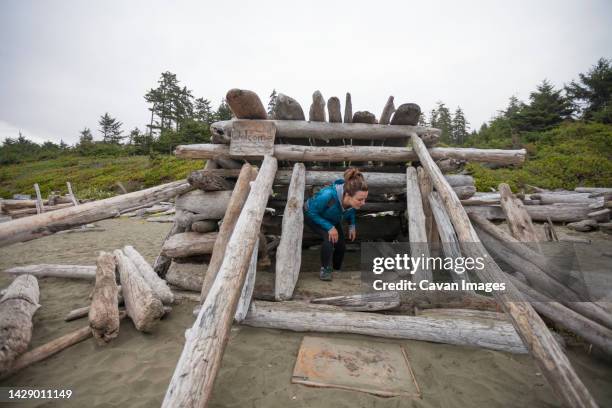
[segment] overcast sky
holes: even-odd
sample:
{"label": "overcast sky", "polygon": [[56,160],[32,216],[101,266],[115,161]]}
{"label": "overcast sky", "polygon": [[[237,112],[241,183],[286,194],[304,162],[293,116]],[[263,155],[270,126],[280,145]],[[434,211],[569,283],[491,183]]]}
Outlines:
{"label": "overcast sky", "polygon": [[506,105],[511,94],[524,100],[544,77],[559,87],[587,70],[601,57],[612,58],[612,1],[401,1],[214,1],[44,1],[0,0],[0,139],[17,136],[20,129],[31,140],[76,143],[79,131],[86,126],[94,130],[94,139],[99,139],[97,120],[106,111],[123,122],[126,133],[135,126],[145,129],[149,116],[143,94],[155,85],[162,71],[170,70],[198,97],[209,98],[216,107],[228,89],[236,87],[257,91],[265,105],[273,88],[297,99],[307,113],[313,91],[319,89],[325,97],[339,96],[343,105],[345,92],[352,92],[353,110],[369,110],[379,117],[388,95],[394,95],[396,103],[417,102],[427,113],[439,99],[453,110],[460,104],[474,129]]}

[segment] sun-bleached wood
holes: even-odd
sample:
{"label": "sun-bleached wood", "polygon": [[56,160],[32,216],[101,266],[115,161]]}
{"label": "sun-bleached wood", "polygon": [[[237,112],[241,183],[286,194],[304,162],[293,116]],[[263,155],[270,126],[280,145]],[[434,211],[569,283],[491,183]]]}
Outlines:
{"label": "sun-bleached wood", "polygon": [[[549,217],[552,222],[573,222],[582,220],[588,218],[588,214],[592,211],[588,206],[559,204],[554,204],[550,205],[528,205],[524,207],[533,221],[547,221]],[[500,206],[491,206],[474,205],[465,207],[465,211],[469,214],[478,214],[490,220],[505,220],[506,216]]]}
{"label": "sun-bleached wood", "polygon": [[176,208],[198,214],[204,215],[209,219],[222,219],[225,212],[231,195],[231,190],[213,191],[195,190],[177,197],[176,202]]}
{"label": "sun-bleached wood", "polygon": [[214,281],[225,256],[226,248],[250,190],[250,183],[256,178],[256,171],[250,164],[244,164],[241,170],[234,188],[232,192],[216,239],[211,253],[212,253],[207,272],[201,287],[201,298],[203,303]]}
{"label": "sun-bleached wood", "polygon": [[116,277],[115,273],[116,263],[114,256],[107,252],[103,251],[99,253],[96,263],[97,265],[95,285],[93,291],[91,305],[88,312],[89,320],[89,326],[94,337],[100,345],[106,344],[118,336],[120,322],[119,318],[118,297],[119,290],[116,281]]}
{"label": "sun-bleached wood", "polygon": [[213,248],[218,235],[218,232],[200,233],[189,231],[188,232],[178,233],[169,238],[163,245],[161,252],[162,255],[171,258],[179,258],[197,255],[210,254],[213,252]]}
{"label": "sun-bleached wood", "polygon": [[494,296],[505,312],[510,315],[514,327],[552,387],[567,407],[598,407],[594,399],[575,372],[569,360],[544,323],[533,308],[526,302],[515,301],[521,298],[520,292],[507,280],[504,273],[488,254],[480,240],[459,200],[446,181],[422,142],[417,135],[412,135],[412,145],[418,155],[422,165],[427,171],[446,208],[447,212],[455,229],[464,254],[474,258],[483,258],[485,265],[485,269],[475,271],[482,282],[504,282],[506,287],[505,292],[495,291]]}
{"label": "sun-bleached wood", "polygon": [[223,354],[251,258],[258,237],[266,203],[271,192],[274,176],[277,169],[277,162],[274,157],[266,156],[234,228],[226,249],[224,259],[213,285],[208,293],[192,328],[186,332],[186,342],[166,393],[162,406],[166,408],[183,407],[205,407],[210,399],[215,378],[220,367]]}
{"label": "sun-bleached wood", "polygon": [[[421,195],[419,187],[417,172],[416,167],[406,167],[406,200],[407,208],[406,215],[408,223],[408,230],[412,257],[429,257],[429,249]],[[421,267],[417,269],[412,278],[413,282],[420,282],[424,280],[431,282],[433,277],[431,269]]]}
{"label": "sun-bleached wood", "polygon": [[3,223],[0,229],[0,247],[17,242],[25,241],[49,235],[62,230],[104,219],[118,216],[121,210],[147,204],[151,205],[161,201],[165,201],[177,195],[190,191],[194,188],[185,180],[180,180],[147,189],[101,200],[95,201],[42,214],[15,220]]}
{"label": "sun-bleached wood", "polygon": [[67,265],[45,264],[37,264],[33,265],[28,265],[9,268],[4,270],[4,273],[11,275],[19,275],[30,274],[39,278],[50,277],[54,277],[75,279],[94,280],[96,275],[96,266],[84,265]]}
{"label": "sun-bleached wood", "polygon": [[393,309],[399,306],[401,302],[399,294],[396,292],[392,292],[380,291],[382,292],[365,293],[353,295],[346,295],[311,299],[311,303],[316,304],[323,304],[337,306],[348,311],[368,311],[372,312],[377,311]]}
{"label": "sun-bleached wood", "polygon": [[433,215],[429,199],[429,195],[433,190],[433,186],[426,173],[423,168],[419,166],[417,169],[418,182],[421,195],[423,210],[425,217],[425,224],[428,242],[434,247],[439,243],[439,236],[437,228],[435,224],[435,219]]}
{"label": "sun-bleached wood", "polygon": [[301,256],[302,238],[304,222],[303,208],[304,202],[305,180],[305,166],[301,163],[296,163],[294,167],[283,217],[282,232],[279,245],[276,252],[275,296],[276,300],[286,300],[291,298],[296,284],[301,265]]}
{"label": "sun-bleached wood", "polygon": [[152,267],[134,247],[128,245],[123,248],[123,253],[131,260],[154,293],[164,304],[171,304],[175,301],[172,292],[164,280],[160,278],[158,274],[154,271]]}
{"label": "sun-bleached wood", "polygon": [[236,309],[234,317],[234,321],[238,323],[242,322],[248,313],[253,296],[256,278],[259,243],[262,241],[261,236],[256,243],[252,253],[245,281]]}
{"label": "sun-bleached wood", "polygon": [[[500,194],[500,201],[502,209],[505,213],[507,222],[511,233],[519,241],[536,244],[541,240],[533,224],[529,214],[520,200],[514,196],[508,184],[504,183],[500,183],[498,187]],[[541,253],[541,248],[538,249]]]}
{"label": "sun-bleached wood", "polygon": [[389,97],[384,107],[380,117],[379,124],[382,125],[388,125],[390,122],[392,114],[395,112],[394,100],[394,96],[389,96]]}
{"label": "sun-bleached wood", "polygon": [[168,283],[181,289],[194,291],[199,293],[201,291],[202,285],[208,269],[208,265],[203,263],[180,262],[172,261],[170,266],[166,275],[166,279]]}
{"label": "sun-bleached wood", "polygon": [[29,275],[21,275],[16,278],[6,290],[0,301],[0,374],[5,373],[10,369],[16,357],[26,351],[31,340],[33,325],[32,319],[34,314],[39,309],[39,289],[36,277]]}
{"label": "sun-bleached wood", "polygon": [[126,311],[133,322],[137,330],[145,332],[151,332],[155,327],[160,319],[164,314],[164,310],[162,302],[156,297],[154,293],[131,260],[120,250],[116,249],[113,253],[118,267]]}

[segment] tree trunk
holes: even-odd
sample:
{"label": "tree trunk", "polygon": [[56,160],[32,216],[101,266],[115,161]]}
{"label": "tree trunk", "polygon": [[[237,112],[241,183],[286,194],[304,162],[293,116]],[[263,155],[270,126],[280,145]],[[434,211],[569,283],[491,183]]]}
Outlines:
{"label": "tree trunk", "polygon": [[182,210],[188,211],[193,213],[205,215],[209,219],[222,219],[225,213],[231,194],[231,190],[215,191],[207,191],[195,190],[177,197],[176,202],[176,208]]}
{"label": "tree trunk", "polygon": [[252,301],[256,278],[258,250],[258,245],[262,240],[261,235],[252,252],[248,270],[244,285],[237,305],[234,317],[234,321],[238,323],[242,322],[246,316],[250,307]]}
{"label": "tree trunk", "polygon": [[[179,233],[182,233],[189,229],[191,225],[191,219],[190,212],[184,211],[180,209],[176,211],[175,218],[173,225],[169,232],[167,234],[162,244],[162,248],[170,238]],[[162,278],[165,277],[171,262],[171,258],[163,255],[160,249],[160,253],[157,257],[154,263],[153,268],[156,274]]]}
{"label": "tree trunk", "polygon": [[[551,205],[529,205],[524,207],[533,221],[547,221],[548,217],[553,222],[573,222],[582,220],[587,218],[592,209],[585,206],[578,206],[562,204],[555,204]],[[506,217],[501,207],[497,206],[485,206],[476,205],[465,207],[465,211],[469,214],[478,214],[490,220],[505,220]]]}
{"label": "tree trunk", "polygon": [[[425,224],[425,216],[423,210],[422,200],[417,177],[417,171],[415,167],[406,167],[406,192],[407,208],[406,215],[408,223],[408,229],[410,244],[411,256],[415,258],[420,256],[429,257],[429,249]],[[433,278],[432,271],[423,267],[419,267],[413,274],[412,281],[417,283],[425,280],[431,282]]]}
{"label": "tree trunk", "polygon": [[508,184],[502,182],[498,187],[500,194],[500,201],[502,209],[505,214],[511,234],[518,240],[523,242],[535,244],[538,248],[538,252],[541,252],[539,245],[540,238],[537,233],[531,219],[522,202],[512,194],[511,190]]}
{"label": "tree trunk", "polygon": [[171,304],[175,301],[173,295],[170,289],[164,280],[159,277],[148,262],[133,247],[128,245],[123,248],[123,254],[130,259],[154,293],[157,298],[165,304]]}
{"label": "tree trunk", "polygon": [[427,171],[442,199],[446,207],[449,216],[454,226],[464,254],[473,258],[483,258],[485,265],[485,269],[475,271],[482,282],[497,282],[506,284],[506,292],[494,291],[494,296],[509,315],[515,328],[554,390],[560,395],[565,405],[569,407],[597,407],[596,402],[573,369],[570,362],[542,320],[528,303],[513,301],[521,298],[518,291],[506,278],[503,272],[499,267],[488,255],[481,243],[464,209],[459,200],[443,177],[423,143],[416,135],[412,135],[413,146],[423,166]]}
{"label": "tree trunk", "polygon": [[419,166],[417,169],[417,173],[422,202],[423,210],[425,217],[425,223],[428,241],[432,247],[436,247],[440,240],[438,232],[429,199],[429,194],[433,191],[433,187],[429,178],[423,168]]}
{"label": "tree trunk", "polygon": [[400,304],[400,295],[396,292],[375,292],[373,293],[368,293],[344,296],[337,296],[313,299],[310,303],[315,304],[323,304],[337,306],[346,311],[363,311],[370,312],[386,310],[397,308]]}
{"label": "tree trunk", "polygon": [[558,203],[577,204],[592,205],[592,208],[602,207],[605,201],[604,197],[600,197],[590,198],[591,193],[558,193],[551,192],[547,193],[531,194],[531,199],[539,200],[541,205],[553,204]]}
{"label": "tree trunk", "polygon": [[7,222],[3,224],[0,230],[0,247],[8,245],[12,243],[26,241],[55,233],[59,231],[100,220],[117,216],[121,210],[145,204],[153,204],[161,201],[165,201],[177,195],[187,192],[193,188],[185,179],[147,189],[101,200],[87,203],[74,207],[70,207],[47,213]]}
{"label": "tree trunk", "polygon": [[266,203],[270,194],[277,166],[276,158],[266,156],[236,224],[227,246],[223,263],[193,326],[186,334],[186,342],[161,407],[205,407],[210,399],[215,378],[220,366],[225,346],[228,340],[230,330],[256,241],[257,241]]}
{"label": "tree trunk", "polygon": [[204,279],[209,269],[208,265],[201,263],[178,263],[173,260],[166,275],[166,279],[168,283],[182,289],[194,291],[199,293],[201,291]]}
{"label": "tree trunk", "polygon": [[131,260],[120,250],[115,250],[114,254],[118,267],[126,310],[128,315],[132,320],[137,330],[145,332],[151,332],[159,320],[164,314],[163,304],[156,296]]}
{"label": "tree trunk", "polygon": [[182,258],[196,255],[209,254],[213,253],[213,248],[218,235],[217,231],[203,234],[194,232],[185,232],[183,233],[176,234],[168,239],[163,245],[161,252],[162,255],[171,258]]}
{"label": "tree trunk", "polygon": [[301,264],[301,257],[302,239],[304,224],[304,217],[303,213],[305,182],[305,166],[301,163],[296,163],[294,167],[293,174],[290,184],[288,198],[283,217],[281,239],[276,254],[275,295],[276,300],[286,300],[291,298],[294,289],[297,282]]}
{"label": "tree trunk", "polygon": [[239,177],[231,194],[227,208],[211,253],[212,255],[208,267],[208,271],[200,287],[202,303],[203,303],[214,282],[225,257],[226,248],[238,219],[240,215],[244,204],[249,194],[251,181],[255,179],[256,175],[255,169],[248,164],[242,166]]}
{"label": "tree trunk", "polygon": [[255,301],[242,324],[255,327],[287,330],[301,332],[346,333],[388,338],[426,341],[464,346],[479,347],[514,353],[526,353],[527,351],[511,324],[495,319],[488,320],[461,318],[421,317],[398,315],[387,315],[363,312],[344,311],[336,307],[324,305],[310,305],[294,301],[278,303]]}
{"label": "tree trunk", "polygon": [[15,267],[4,270],[4,272],[13,276],[18,275],[30,274],[39,278],[50,277],[54,277],[75,279],[94,280],[96,276],[96,266],[74,265],[37,264],[39,265],[28,265]]}
{"label": "tree trunk", "polygon": [[345,102],[344,119],[344,123],[351,123],[352,121],[353,114],[352,109],[352,103],[351,94],[347,92],[346,95]]}
{"label": "tree trunk", "polygon": [[26,351],[31,340],[33,324],[32,319],[34,314],[39,307],[39,289],[36,277],[29,275],[24,275],[16,278],[7,289],[5,293],[0,300],[0,374],[8,372],[16,357]]}
{"label": "tree trunk", "polygon": [[115,259],[112,254],[105,252],[100,252],[97,262],[96,280],[89,312],[89,324],[92,334],[100,346],[106,344],[119,335],[119,323],[118,294],[119,290],[116,283],[115,268],[116,266]]}

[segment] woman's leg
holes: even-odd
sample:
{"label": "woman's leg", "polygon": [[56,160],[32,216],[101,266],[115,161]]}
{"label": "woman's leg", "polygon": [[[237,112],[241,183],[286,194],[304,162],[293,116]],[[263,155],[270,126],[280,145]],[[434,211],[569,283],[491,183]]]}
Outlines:
{"label": "woman's leg", "polygon": [[332,263],[332,255],[334,252],[334,246],[329,240],[328,232],[315,223],[308,217],[307,213],[304,213],[304,222],[311,230],[322,238],[321,253],[321,267],[331,267]]}
{"label": "woman's leg", "polygon": [[342,265],[344,255],[346,246],[345,240],[344,230],[341,223],[335,227],[338,231],[338,240],[333,249],[333,270],[340,270]]}

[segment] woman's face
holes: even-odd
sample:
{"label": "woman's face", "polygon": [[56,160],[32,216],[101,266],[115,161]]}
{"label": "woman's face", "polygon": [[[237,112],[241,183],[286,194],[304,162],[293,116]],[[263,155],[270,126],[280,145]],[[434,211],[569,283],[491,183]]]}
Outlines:
{"label": "woman's face", "polygon": [[368,191],[358,191],[354,196],[346,195],[346,198],[347,202],[352,208],[359,209],[364,205],[368,195]]}

